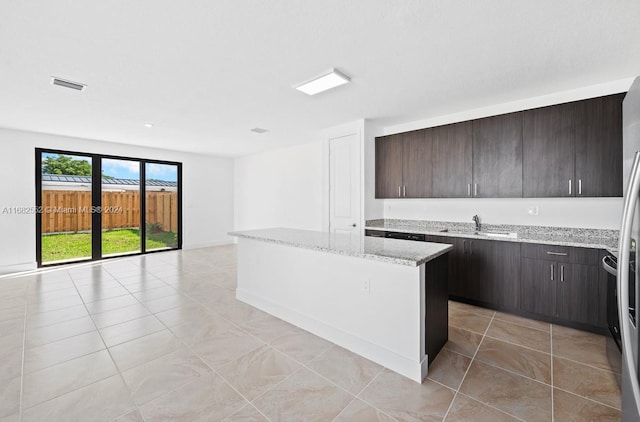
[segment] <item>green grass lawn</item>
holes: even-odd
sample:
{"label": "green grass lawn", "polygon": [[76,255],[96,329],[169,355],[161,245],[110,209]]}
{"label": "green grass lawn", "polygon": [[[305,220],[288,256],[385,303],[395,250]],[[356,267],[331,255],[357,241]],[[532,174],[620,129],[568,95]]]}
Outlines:
{"label": "green grass lawn", "polygon": [[[69,233],[67,234],[59,234],[43,235],[42,240],[42,260],[44,262],[91,257],[91,233]],[[133,229],[106,230],[102,234],[102,254],[107,255],[138,251],[140,250],[140,235],[139,230]],[[149,233],[146,240],[146,249],[149,250],[170,247],[175,247],[177,243],[175,233],[167,232],[160,232],[156,233]]]}

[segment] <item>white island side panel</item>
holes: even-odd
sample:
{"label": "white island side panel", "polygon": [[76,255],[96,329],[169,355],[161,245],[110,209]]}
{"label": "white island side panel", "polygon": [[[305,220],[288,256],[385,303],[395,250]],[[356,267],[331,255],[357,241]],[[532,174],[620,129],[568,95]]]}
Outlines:
{"label": "white island side panel", "polygon": [[240,237],[238,244],[238,299],[309,331],[419,382],[426,376],[427,364],[425,357],[425,322],[424,265],[413,267],[299,248]]}

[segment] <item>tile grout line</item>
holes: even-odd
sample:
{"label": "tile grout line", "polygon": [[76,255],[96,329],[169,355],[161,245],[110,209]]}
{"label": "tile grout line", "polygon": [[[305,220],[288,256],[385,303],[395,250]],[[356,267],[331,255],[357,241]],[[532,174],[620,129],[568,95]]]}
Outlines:
{"label": "tile grout line", "polygon": [[[253,403],[253,402],[285,381],[303,368],[307,369],[316,375],[322,378],[326,381],[350,395],[355,396],[345,408],[359,396],[355,395],[306,365],[320,358],[334,348],[339,346],[330,342],[332,346],[305,363],[281,351],[272,345],[273,341],[278,340],[278,339],[287,335],[286,333],[276,337],[269,342],[267,342],[250,332],[245,330],[242,326],[233,321],[226,318],[199,301],[191,297],[189,293],[183,293],[187,296],[202,306],[214,313],[221,318],[233,325],[244,333],[255,338],[282,355],[300,365],[300,368],[288,375],[279,382],[275,384],[264,392],[257,396],[251,401],[250,401],[238,391],[233,386],[228,380],[211,367],[209,367],[224,379],[224,380],[246,400],[264,416],[266,417]],[[316,336],[314,334],[292,324],[291,325],[305,333]],[[383,366],[380,371],[367,385],[367,386],[382,373],[385,368]],[[185,344],[194,354],[204,361],[196,352],[192,350]],[[272,317],[285,322],[287,322],[279,318],[269,314]],[[242,357],[252,352],[253,350],[240,356]],[[380,411],[374,405],[373,407]],[[345,409],[343,408],[340,414]],[[172,329],[168,327],[170,331]],[[208,366],[205,360],[205,364]],[[239,359],[237,358],[233,360]],[[360,394],[361,390],[358,394]]]}
{"label": "tile grout line", "polygon": [[28,304],[26,288],[25,287],[24,300],[25,300],[24,309],[23,334],[22,349],[21,374],[20,388],[19,409],[19,420],[22,421],[24,412],[23,405],[24,385],[25,373],[24,368],[26,348],[27,310]]}
{"label": "tile grout line", "polygon": [[587,397],[565,389],[557,387],[553,387],[556,389],[563,392],[586,400],[595,404],[607,407],[611,409],[613,409],[621,413],[621,409],[616,407],[609,404],[603,403],[592,398]]}
{"label": "tile grout line", "polygon": [[459,384],[457,389],[455,391],[454,396],[443,418],[445,422],[451,410],[459,392],[468,373],[484,340],[489,328],[495,317],[495,312],[494,312],[488,324],[484,331],[484,333],[476,349],[467,369],[466,370]]}
{"label": "tile grout line", "polygon": [[[457,308],[454,304],[453,311],[456,312],[461,312],[469,314],[473,314],[475,316],[479,316],[488,319],[494,319],[500,322],[518,326],[520,328],[525,328],[534,330],[549,334],[549,330],[539,328],[535,328],[521,323],[515,322],[502,318],[496,314],[501,311],[493,311],[494,315],[495,316],[489,317],[485,314],[484,315],[471,310],[467,310],[462,308]],[[513,316],[525,319],[530,319],[519,315],[514,314]],[[552,325],[552,323],[547,323],[542,321],[532,320],[533,321],[540,322],[545,324]],[[488,308],[481,308],[484,309],[490,309]],[[511,315],[510,313],[506,315]],[[460,326],[456,328],[461,328]]]}
{"label": "tile grout line", "polygon": [[526,422],[525,420],[519,417],[513,415],[492,405],[483,402],[464,393],[459,392],[459,395],[465,397],[482,405],[490,408],[500,413],[522,422]]}
{"label": "tile grout line", "polygon": [[376,406],[364,399],[360,397],[361,393],[365,391],[387,368],[382,367],[378,373],[356,394],[355,394],[353,399],[331,420],[334,421],[353,403],[357,400],[361,401],[374,409],[379,412],[395,420],[397,419],[383,411]]}
{"label": "tile grout line", "polygon": [[[121,381],[127,390],[135,408],[141,416],[142,415],[137,404],[134,399],[131,390],[129,386],[124,379],[122,373],[117,365],[115,360],[110,350],[106,345],[104,338],[101,333],[96,324],[92,314],[90,313],[84,300],[81,295],[81,300],[99,336],[104,345],[113,365],[116,370],[119,377]],[[102,381],[110,377],[108,377],[90,384],[81,388],[84,388]],[[76,282],[72,280],[74,286],[77,288]],[[102,264],[100,264],[101,269],[103,269]],[[72,391],[80,390],[79,388]],[[110,273],[107,269],[104,270]],[[80,294],[79,291],[78,289],[78,294]]]}
{"label": "tile grout line", "polygon": [[[227,418],[249,405],[256,409],[257,411],[269,421],[271,420],[265,415],[243,394],[221,374],[212,366],[188,345],[179,337],[175,335],[174,331],[166,324],[152,313],[152,314],[161,324],[165,326],[168,331],[188,350],[192,353],[206,366],[216,375],[218,376],[232,389],[243,399],[246,401],[245,405],[232,414],[224,418]],[[149,403],[159,398],[172,393],[185,386],[197,381],[197,379],[178,386],[174,389],[163,394],[154,399],[149,401],[145,404]],[[278,383],[273,386],[274,387],[284,381],[290,376],[297,372],[302,368],[298,368]],[[254,349],[235,358],[235,360],[240,358],[258,349]],[[208,311],[208,308],[189,296],[189,298],[197,302],[200,306],[204,306]],[[146,419],[138,407],[138,410],[143,419]],[[261,342],[270,347],[270,345],[260,339]],[[161,358],[168,355],[164,355],[159,358]],[[260,397],[262,394],[256,397],[256,398]],[[140,303],[143,307],[144,304]],[[171,308],[170,310],[175,308]],[[216,313],[216,315],[220,315]]]}
{"label": "tile grout line", "polygon": [[477,362],[478,362],[491,367],[511,374],[534,382],[542,385],[544,386],[551,387],[553,386],[549,383],[544,382],[540,380],[532,378],[528,376],[514,371],[515,370],[508,369],[501,367],[496,364],[487,362],[481,360],[477,360]]}
{"label": "tile grout line", "polygon": [[617,375],[621,375],[621,373],[619,372],[599,367],[586,363],[569,358],[568,358],[564,356],[555,354],[553,356],[558,358],[559,359],[565,360],[576,364],[589,367],[589,368],[614,374]]}
{"label": "tile grout line", "polygon": [[[506,340],[487,334],[486,337],[530,350],[548,355],[557,357],[562,359],[598,370],[609,372],[619,375],[619,372],[609,369],[603,368],[580,361],[575,360],[565,356],[549,353],[543,351]],[[474,334],[483,335],[479,333],[459,326],[452,325],[452,327],[469,332]],[[518,326],[518,327],[529,328],[551,335],[551,327],[549,332],[528,327],[523,325],[513,324]],[[514,323],[496,318],[498,321],[505,322],[512,324]],[[459,352],[455,352],[464,356],[471,357]],[[473,314],[487,318],[489,317],[477,314]],[[566,338],[572,338],[565,336],[559,336]],[[551,326],[554,324],[548,324]],[[470,312],[464,311],[470,313]]]}

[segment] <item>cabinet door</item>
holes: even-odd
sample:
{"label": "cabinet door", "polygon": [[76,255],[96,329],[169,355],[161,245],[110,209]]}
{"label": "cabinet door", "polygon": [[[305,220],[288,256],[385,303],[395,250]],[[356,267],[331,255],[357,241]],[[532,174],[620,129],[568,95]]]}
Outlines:
{"label": "cabinet door", "polygon": [[495,296],[496,304],[504,308],[513,309],[517,309],[519,305],[520,287],[520,271],[521,263],[520,244],[516,243],[495,241],[492,248],[490,276],[494,282]]}
{"label": "cabinet door", "polygon": [[556,278],[557,264],[552,261],[546,261],[528,258],[521,258],[520,309],[527,312],[535,313],[551,317],[555,317],[556,287]]}
{"label": "cabinet door", "polygon": [[467,274],[469,273],[467,260],[468,240],[460,238],[444,236],[439,236],[427,235],[425,241],[430,242],[448,244],[452,245],[453,249],[448,252],[449,257],[448,280],[448,291],[449,295],[458,298],[466,298],[467,292]]}
{"label": "cabinet door", "polygon": [[622,101],[624,93],[610,96],[596,98],[576,103],[576,153],[575,160],[576,196],[599,197],[621,197],[623,184],[622,165]]}
{"label": "cabinet door", "polygon": [[465,266],[469,275],[467,280],[466,295],[468,299],[485,303],[495,303],[497,295],[495,295],[493,279],[491,278],[492,264],[491,260],[492,256],[490,241],[486,241],[467,239],[468,247],[467,254],[468,252],[467,262]]}
{"label": "cabinet door", "polygon": [[470,197],[471,193],[472,175],[472,121],[457,123],[433,128],[427,133],[427,137],[432,139],[432,160],[433,196],[440,198]]}
{"label": "cabinet door", "polygon": [[376,138],[375,155],[375,184],[376,198],[400,198],[403,172],[402,165],[403,156],[402,145],[402,135],[399,134]]}
{"label": "cabinet door", "polygon": [[522,197],[522,112],[473,120],[473,197],[493,198]]}
{"label": "cabinet door", "polygon": [[431,140],[425,137],[426,129],[405,133],[403,137],[403,197],[418,198],[427,198],[432,196]]}
{"label": "cabinet door", "polygon": [[519,298],[520,254],[520,245],[516,243],[472,239],[474,240],[469,240],[468,259],[468,269],[467,292],[468,298],[501,308],[517,309]]}
{"label": "cabinet door", "polygon": [[574,169],[575,153],[575,132],[574,117],[576,107],[574,103],[560,105],[525,111],[523,123],[523,197],[562,197],[573,196],[575,191]]}
{"label": "cabinet door", "polygon": [[468,240],[460,238],[449,237],[441,243],[447,243],[453,245],[453,249],[449,254],[449,295],[462,298],[466,298],[468,294],[468,287],[469,271],[467,254],[468,244]]}
{"label": "cabinet door", "polygon": [[593,325],[598,327],[599,322],[599,268],[596,266],[577,264],[573,264],[559,263],[558,268],[557,317],[568,321]]}

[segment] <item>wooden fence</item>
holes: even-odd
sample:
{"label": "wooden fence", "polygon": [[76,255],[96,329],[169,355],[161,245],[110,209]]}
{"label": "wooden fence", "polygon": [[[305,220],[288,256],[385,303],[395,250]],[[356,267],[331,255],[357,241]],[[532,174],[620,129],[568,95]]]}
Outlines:
{"label": "wooden fence", "polygon": [[[90,191],[46,190],[42,191],[42,233],[82,232],[91,230],[91,218],[92,212]],[[135,191],[127,191],[123,192],[102,192],[102,230],[122,228],[140,228],[140,193]],[[177,232],[178,219],[177,198],[177,192],[160,192],[154,191],[146,193],[146,205],[145,220],[148,228],[151,224],[165,232]]]}

